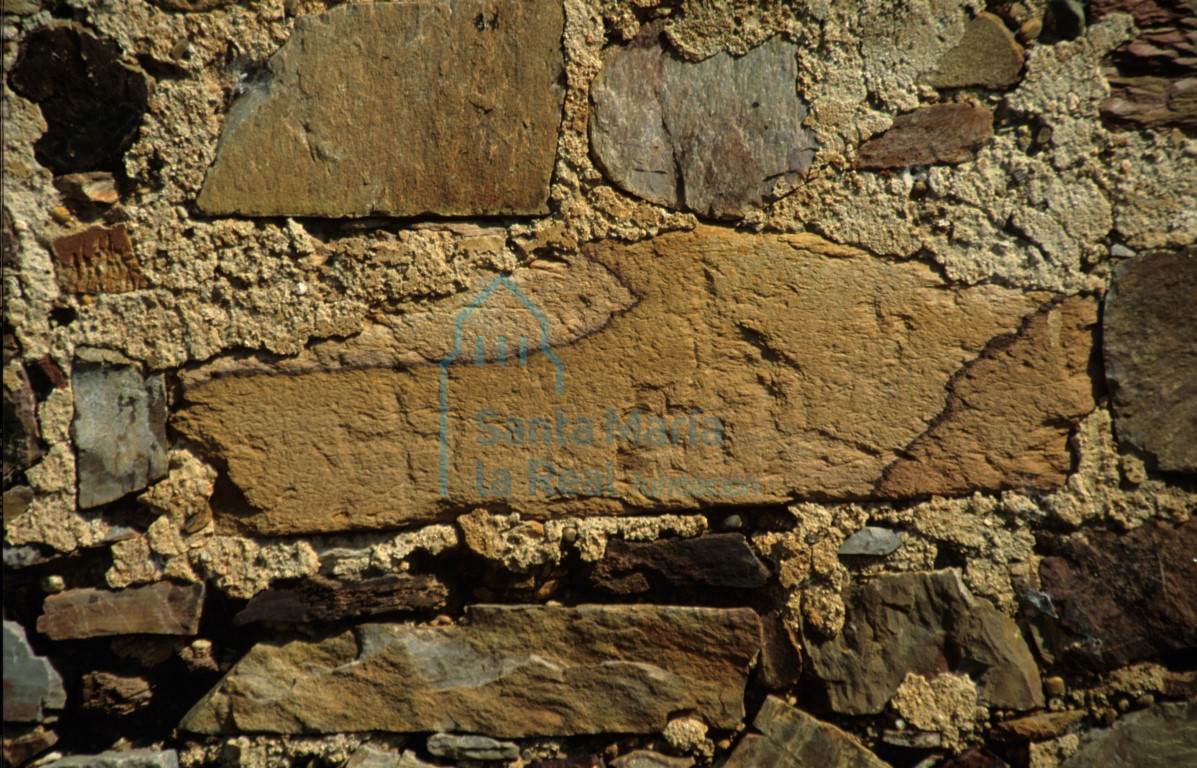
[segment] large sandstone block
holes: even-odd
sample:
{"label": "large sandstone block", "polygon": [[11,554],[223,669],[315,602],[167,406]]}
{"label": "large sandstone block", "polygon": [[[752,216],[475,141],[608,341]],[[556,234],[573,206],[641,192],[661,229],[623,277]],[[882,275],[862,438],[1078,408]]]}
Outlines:
{"label": "large sandstone block", "polygon": [[689,509],[728,503],[782,503],[799,496],[831,499],[898,498],[1059,486],[1072,467],[1067,441],[1071,426],[1094,407],[1088,367],[1097,308],[1090,298],[1023,292],[994,285],[952,286],[921,262],[888,262],[808,235],[746,235],[711,226],[630,245],[610,240],[591,244],[564,265],[528,268],[462,295],[372,326],[355,339],[317,344],[296,359],[225,360],[184,375],[185,393],[174,427],[215,454],[252,508],[236,522],[254,533],[275,535],[417,524],[497,503],[531,518]]}
{"label": "large sandstone block", "polygon": [[198,199],[201,210],[216,214],[321,216],[531,214],[547,212],[548,186],[553,167],[564,92],[561,86],[563,13],[559,0],[422,0],[336,6],[320,16],[298,18],[290,40],[271,58],[262,79],[249,83],[226,117],[217,156]]}
{"label": "large sandstone block", "polygon": [[365,624],[326,639],[256,645],[184,719],[181,728],[194,732],[322,733],[371,731],[483,733],[496,738],[661,730],[676,711],[692,711],[716,728],[732,728],[744,717],[743,698],[749,666],[758,649],[759,620],[753,610],[646,606],[584,606],[573,608],[530,606],[473,606],[464,625],[423,627],[406,624]]}

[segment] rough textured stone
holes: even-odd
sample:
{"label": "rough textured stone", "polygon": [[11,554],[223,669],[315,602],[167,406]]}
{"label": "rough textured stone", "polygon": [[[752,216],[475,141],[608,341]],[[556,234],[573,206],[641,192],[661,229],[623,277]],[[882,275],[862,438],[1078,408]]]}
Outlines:
{"label": "rough textured stone", "polygon": [[1138,37],[1114,51],[1111,58],[1114,66],[1106,70],[1110,86],[1109,96],[1101,105],[1102,116],[1115,123],[1133,127],[1158,127],[1172,125],[1192,128],[1197,126],[1197,6],[1186,0],[1095,0],[1088,6],[1094,19],[1102,19],[1114,13],[1131,13],[1139,32]]}
{"label": "rough textured stone", "polygon": [[903,536],[901,532],[879,527],[867,526],[849,536],[841,545],[837,553],[842,556],[885,556],[897,550],[902,544]]}
{"label": "rough textured stone", "polygon": [[1154,252],[1123,261],[1116,266],[1103,317],[1103,354],[1114,406],[1116,433],[1121,443],[1151,454],[1156,467],[1163,470],[1197,472],[1197,301],[1197,248],[1187,252]]}
{"label": "rough textured stone", "polygon": [[669,756],[646,750],[637,750],[614,759],[610,763],[611,768],[692,768],[694,762],[693,758]]}
{"label": "rough textured stone", "polygon": [[758,678],[765,687],[775,691],[790,688],[798,683],[802,669],[802,659],[795,636],[787,624],[778,613],[772,612],[761,616],[761,653],[757,669]]}
{"label": "rough textured stone", "polygon": [[1036,664],[1015,622],[985,602],[973,599],[954,570],[886,575],[849,588],[844,595],[848,613],[842,632],[833,639],[805,638],[814,675],[824,683],[832,710],[849,714],[879,713],[901,685],[908,673],[931,678],[949,670],[949,646],[957,660],[953,671],[975,677],[980,698],[994,705],[1020,711],[1043,705],[1042,687]]}
{"label": "rough textured stone", "polygon": [[892,126],[881,134],[870,139],[858,148],[857,167],[864,169],[899,169],[916,165],[957,164],[974,159],[976,150],[993,137],[993,116],[988,108],[966,104],[943,104],[922,107],[894,118]]}
{"label": "rough textured stone", "polygon": [[12,478],[38,461],[44,453],[40,438],[40,430],[36,413],[37,400],[24,366],[14,361],[10,364],[7,360],[3,372],[3,472],[4,486],[7,490]]}
{"label": "rough textured stone", "polygon": [[113,228],[93,227],[74,234],[55,239],[52,244],[55,259],[55,268],[59,286],[64,292],[80,294],[125,292],[147,287],[149,283],[144,276],[125,227],[119,225]]}
{"label": "rough textured stone", "polygon": [[114,591],[88,588],[70,590],[47,596],[37,624],[37,630],[55,640],[84,638],[111,635],[138,634],[190,635],[197,633],[205,589],[202,584],[177,585],[169,582],[158,582],[151,585]]}
{"label": "rough textured stone", "polygon": [[66,703],[66,696],[61,677],[47,659],[35,655],[28,643],[24,629],[15,622],[3,620],[3,716],[5,722],[34,722],[42,720],[47,709],[62,709]]}
{"label": "rough textured stone", "polygon": [[1051,600],[1060,628],[1077,641],[1068,641],[1058,650],[1066,661],[1088,668],[1113,668],[1169,652],[1190,651],[1197,647],[1197,592],[1190,586],[1197,583],[1197,521],[1191,520],[1177,527],[1158,522],[1147,523],[1125,534],[1095,530],[1068,536],[1042,534],[1039,547],[1045,554],[1038,569],[1043,590]]}
{"label": "rough textured stone", "polygon": [[722,218],[743,216],[751,207],[788,193],[799,183],[809,168],[817,147],[812,134],[802,128],[808,110],[796,93],[797,46],[775,38],[737,58],[722,52],[700,62],[686,62],[668,51],[659,28],[648,24],[631,44],[611,52],[592,88],[594,108],[590,127],[591,142],[599,164],[616,185],[647,200],[676,208],[686,208],[701,215]]}
{"label": "rough textured stone", "polygon": [[1061,768],[1173,768],[1197,764],[1197,701],[1159,705],[1121,717],[1110,729],[1095,732],[1083,741],[1079,749],[1061,764]]}
{"label": "rough textured stone", "polygon": [[356,582],[317,578],[310,579],[292,587],[270,589],[255,596],[246,608],[234,616],[234,626],[258,622],[270,622],[304,624],[315,621],[331,621],[398,611],[419,611],[439,609],[444,606],[449,593],[447,587],[437,577],[426,575],[396,574],[390,576]]}
{"label": "rough textured stone", "polygon": [[519,747],[516,743],[499,741],[485,736],[440,733],[430,736],[427,742],[427,749],[433,756],[457,760],[502,761],[514,760],[519,757]]}
{"label": "rough textured stone", "polygon": [[89,508],[113,501],[143,487],[167,474],[166,402],[164,378],[161,374],[146,375],[141,368],[116,354],[92,350],[77,351],[72,378],[75,411],[72,432],[77,453],[78,503],[81,508]]}
{"label": "rough textured stone", "polygon": [[759,624],[752,610],[641,606],[586,606],[571,608],[524,606],[474,606],[465,625],[438,627],[367,624],[320,641],[295,640],[282,645],[260,644],[243,657],[223,681],[185,716],[181,728],[200,733],[243,731],[282,733],[385,730],[485,733],[494,738],[613,732],[656,732],[665,726],[672,711],[692,710],[718,728],[732,728],[743,716],[743,695],[749,664],[757,652]]}
{"label": "rough textured stone", "polygon": [[750,734],[743,737],[724,765],[724,768],[802,768],[816,764],[822,768],[887,768],[888,764],[880,760],[853,737],[832,725],[822,722],[775,697],[771,696],[766,699],[752,723],[762,735]]}
{"label": "rough textured stone", "polygon": [[[103,205],[111,205],[119,201],[120,195],[114,178],[111,173],[103,171],[72,174],[56,177],[53,184],[69,199],[79,203],[91,203]],[[125,229],[122,224],[119,229]]]}
{"label": "rough textured stone", "polygon": [[[955,375],[950,382],[948,403],[934,425],[908,446],[899,459],[886,469],[876,489],[878,496],[901,498],[920,494],[963,495],[973,488],[992,487],[1017,477],[1062,479],[1072,470],[1072,458],[1066,446],[1067,435],[1055,418],[1074,424],[1095,407],[1094,384],[1088,374],[1098,309],[1093,298],[1078,296],[1053,301],[1028,318],[1018,333],[994,340],[985,352]],[[1042,408],[1022,408],[995,420],[1003,402],[1034,402],[1048,396],[1056,416],[1045,420]],[[1048,448],[1039,452],[1027,450],[1031,445]]]}
{"label": "rough textured stone", "polygon": [[151,686],[143,677],[125,676],[103,671],[96,671],[84,674],[82,689],[82,709],[112,717],[124,717],[146,709],[153,701]]}
{"label": "rough textured stone", "polygon": [[150,0],[151,3],[165,10],[185,12],[200,12],[212,10],[234,4],[237,0]]}
{"label": "rough textured stone", "polygon": [[348,4],[297,19],[291,38],[268,62],[266,78],[249,86],[227,115],[215,163],[209,172],[197,202],[208,213],[315,216],[533,214],[547,212],[548,184],[553,167],[563,95],[558,82],[564,69],[561,48],[563,13],[559,0],[424,0],[410,3]]}
{"label": "rough textured stone", "polygon": [[1086,713],[1082,710],[1068,710],[1070,711],[1040,713],[1026,717],[1003,721],[994,727],[993,734],[998,740],[1011,742],[1044,741],[1055,738],[1075,728],[1084,720]]}
{"label": "rough textured stone", "polygon": [[3,742],[3,750],[5,765],[14,768],[19,768],[31,759],[44,752],[57,743],[59,738],[55,732],[38,725],[24,732],[12,733],[6,727]]}
{"label": "rough textured stone", "polygon": [[969,23],[959,44],[945,54],[934,73],[929,76],[928,83],[936,88],[952,88],[972,86],[984,86],[992,88],[1002,88],[1012,86],[1018,82],[1025,57],[1024,51],[1000,17],[983,11]]}
{"label": "rough textured stone", "polygon": [[938,766],[938,768],[1010,768],[1008,763],[996,756],[978,747],[973,747],[958,755],[950,758]]}
{"label": "rough textured stone", "polygon": [[[528,768],[606,768],[606,764],[600,755],[588,755],[584,756],[550,760],[536,761],[528,764]],[[658,768],[658,766],[649,766],[646,768]],[[689,768],[689,763],[682,768]],[[659,768],[670,768],[667,765]]]}
{"label": "rough textured stone", "polygon": [[173,750],[136,749],[125,751],[108,751],[94,755],[75,755],[45,764],[42,768],[179,768],[178,754]]}
{"label": "rough textured stone", "polygon": [[766,585],[770,572],[755,555],[742,534],[714,534],[687,539],[665,539],[652,542],[628,542],[621,539],[612,540],[608,545],[604,558],[598,562],[590,576],[591,584],[617,594],[637,594],[656,588],[687,587],[713,587],[755,589]]}
{"label": "rough textured stone", "polygon": [[[1071,427],[1092,408],[1088,367],[1092,340],[1076,316],[1095,312],[1090,298],[1051,303],[1051,294],[1025,293],[994,285],[952,288],[923,263],[890,262],[807,235],[746,235],[711,226],[631,245],[607,241],[589,245],[560,272],[579,275],[573,287],[603,297],[597,318],[578,305],[542,303],[536,288],[549,270],[518,271],[509,282],[544,310],[549,329],[594,328],[550,347],[562,369],[562,394],[554,392],[555,366],[545,354],[528,355],[527,365],[474,365],[474,354],[447,365],[447,495],[442,496],[439,480],[439,360],[453,349],[454,314],[433,304],[405,335],[337,343],[276,364],[231,359],[185,374],[185,402],[174,414],[177,430],[208,448],[255,511],[235,519],[245,530],[270,535],[407,525],[494,503],[496,497],[524,518],[625,513],[630,509],[691,509],[707,504],[784,502],[796,497],[869,498],[880,480],[888,497],[1059,487],[1072,466],[1067,441]],[[539,338],[540,330],[524,307],[502,285],[488,296],[484,324],[464,319],[463,333],[484,339],[484,361],[496,361],[497,336]],[[549,429],[527,434],[533,417],[555,421],[558,408],[566,422],[586,420],[594,427],[590,445]],[[528,469],[543,480],[549,456],[556,475],[528,490]],[[596,473],[589,489],[558,469]],[[511,488],[499,487],[495,469],[510,471]],[[724,434],[698,430],[715,422]],[[975,391],[977,404],[959,399]]]}

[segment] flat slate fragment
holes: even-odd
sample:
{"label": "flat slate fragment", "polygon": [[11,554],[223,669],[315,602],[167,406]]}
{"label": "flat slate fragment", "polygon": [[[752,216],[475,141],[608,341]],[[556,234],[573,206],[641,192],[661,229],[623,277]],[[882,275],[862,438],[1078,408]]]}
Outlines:
{"label": "flat slate fragment", "polygon": [[1092,733],[1082,740],[1080,748],[1061,764],[1061,768],[1178,768],[1197,764],[1197,702],[1186,702],[1161,704],[1120,717],[1111,728]]}
{"label": "flat slate fragment", "polygon": [[246,607],[234,617],[233,625],[266,622],[304,624],[315,621],[331,621],[396,611],[417,611],[438,609],[444,606],[449,594],[447,586],[434,576],[402,573],[380,578],[360,581],[340,581],[318,577],[307,580],[295,586],[269,589],[255,596]]}
{"label": "flat slate fragment", "polygon": [[37,622],[37,630],[55,640],[78,639],[100,636],[133,634],[194,635],[198,630],[205,590],[202,584],[181,585],[163,581],[149,585],[116,590],[86,588],[69,590],[46,597],[42,613]]}
{"label": "flat slate fragment", "polygon": [[1069,664],[1085,669],[1110,669],[1172,653],[1190,652],[1197,648],[1197,566],[1197,521],[1192,520],[1175,527],[1152,521],[1126,533],[1094,530],[1081,535],[1042,534],[1039,541],[1043,555],[1039,569],[1043,592],[1051,599],[1061,630],[1077,642],[1064,641],[1063,658]]}
{"label": "flat slate fragment", "polygon": [[1197,472],[1197,299],[1197,247],[1187,251],[1162,251],[1143,254],[1117,264],[1107,298],[1102,323],[1106,377],[1113,399],[1116,435],[1121,444],[1149,453],[1158,469],[1168,471]]}
{"label": "flat slate fragment", "polygon": [[976,150],[993,138],[993,115],[989,109],[980,106],[953,103],[921,107],[913,111],[896,116],[890,129],[866,141],[858,150],[857,167],[864,169],[899,169],[916,165],[957,164],[974,159]]}
{"label": "flat slate fragment", "polygon": [[[509,279],[548,320],[550,349],[561,363],[562,391],[554,391],[555,365],[541,350],[519,363],[475,365],[474,349],[446,366],[445,496],[440,486],[439,360],[453,350],[455,318],[478,293],[430,303],[403,333],[320,343],[280,364],[228,359],[182,373],[184,392],[172,426],[210,451],[251,506],[235,523],[253,536],[412,526],[501,502],[526,519],[704,508],[712,505],[785,503],[798,496],[866,500],[880,491],[892,498],[1060,487],[1071,468],[1068,434],[1093,407],[1090,362],[1096,301],[991,285],[953,286],[922,262],[887,262],[811,235],[744,234],[717,227],[702,226],[633,244],[602,240],[565,259],[561,271],[588,302],[558,303],[545,269],[518,270]],[[526,308],[505,288],[488,295],[484,320],[463,320],[463,331],[489,351],[496,338],[540,337]],[[542,432],[531,446],[520,424],[553,423],[559,410],[563,423],[586,419],[594,428],[590,442]],[[588,493],[559,470],[601,472],[604,486]],[[724,433],[691,437],[687,424],[717,417]],[[511,473],[511,487],[496,488],[497,469]],[[552,458],[554,476],[533,461]],[[607,295],[620,298],[608,312]]]}
{"label": "flat slate fragment", "polygon": [[652,542],[630,542],[614,538],[608,545],[604,558],[598,562],[590,576],[590,582],[596,587],[617,594],[635,594],[649,591],[655,587],[712,587],[754,589],[764,586],[769,579],[769,571],[753,552],[744,536],[736,533],[708,535],[685,539],[664,539]]}
{"label": "flat slate fragment", "polygon": [[849,734],[830,724],[821,721],[773,696],[768,696],[752,723],[761,735],[751,733],[742,738],[726,762],[723,768],[806,768],[813,765],[822,768],[888,768],[888,764],[881,760]]}
{"label": "flat slate fragment", "polygon": [[180,727],[194,733],[324,733],[376,731],[484,734],[497,739],[601,733],[644,733],[660,731],[677,710],[693,711],[714,727],[731,729],[742,719],[744,690],[750,664],[758,651],[758,618],[752,610],[653,606],[472,606],[464,624],[449,626],[416,626],[408,624],[365,624],[323,639],[258,644],[243,657],[222,682],[186,715]]}
{"label": "flat slate fragment", "polygon": [[40,722],[49,709],[59,710],[65,707],[66,695],[62,679],[47,658],[36,656],[29,644],[24,628],[15,622],[3,620],[3,722]]}
{"label": "flat slate fragment", "polygon": [[563,99],[562,8],[559,0],[421,0],[417,2],[351,3],[297,19],[290,40],[269,60],[263,81],[251,83],[226,116],[216,158],[198,198],[199,208],[210,214],[328,217],[539,214],[547,212],[548,186],[554,163]]}
{"label": "flat slate fragment", "polygon": [[650,201],[715,218],[740,218],[753,207],[794,190],[807,173],[817,148],[812,133],[802,128],[808,110],[796,92],[797,46],[773,38],[738,58],[722,52],[698,62],[687,62],[669,51],[658,26],[647,25],[632,43],[611,52],[592,88],[593,111],[589,134],[599,164],[616,185]]}

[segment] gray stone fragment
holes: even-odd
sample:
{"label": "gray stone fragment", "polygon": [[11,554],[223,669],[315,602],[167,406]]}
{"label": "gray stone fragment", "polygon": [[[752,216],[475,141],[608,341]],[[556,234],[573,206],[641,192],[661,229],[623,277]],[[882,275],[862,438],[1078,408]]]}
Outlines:
{"label": "gray stone fragment", "polygon": [[436,767],[421,760],[410,751],[406,751],[401,754],[383,750],[368,745],[364,745],[357,749],[346,763],[344,768],[434,768]]}
{"label": "gray stone fragment", "polygon": [[1197,299],[1197,248],[1185,252],[1164,251],[1144,254],[1122,261],[1115,267],[1111,289],[1107,295],[1102,325],[1106,376],[1113,398],[1116,434],[1120,443],[1146,452],[1155,458],[1155,468],[1167,471],[1197,472]]}
{"label": "gray stone fragment", "polygon": [[562,6],[558,0],[418,0],[411,2],[350,3],[297,19],[289,41],[269,59],[263,78],[249,85],[226,116],[215,160],[197,202],[206,213],[343,217],[443,215],[521,215],[547,213],[548,187],[554,164],[563,99]]}
{"label": "gray stone fragment", "polygon": [[822,722],[802,711],[788,705],[778,697],[768,696],[752,724],[762,735],[749,734],[742,738],[722,768],[806,768],[811,765],[823,768],[888,768],[887,764],[878,758],[849,734],[830,724]]}
{"label": "gray stone fragment", "polygon": [[689,757],[679,757],[669,756],[647,750],[637,750],[612,760],[609,764],[611,768],[691,768],[694,764],[694,760]]}
{"label": "gray stone fragment", "polygon": [[35,655],[28,644],[25,629],[15,622],[4,620],[3,625],[3,706],[5,722],[37,722],[43,719],[46,709],[62,709],[67,701],[61,677],[46,658]]}
{"label": "gray stone fragment", "polygon": [[485,736],[439,733],[430,736],[427,742],[427,750],[435,756],[449,759],[462,760],[496,761],[513,760],[519,758],[519,747],[515,743],[499,741]]}
{"label": "gray stone fragment", "polygon": [[849,536],[842,544],[838,552],[840,556],[885,556],[895,551],[901,546],[903,539],[902,533],[885,528],[868,526]]}
{"label": "gray stone fragment", "polygon": [[1079,750],[1061,764],[1061,768],[1174,768],[1197,765],[1197,702],[1190,702],[1162,704],[1120,717],[1111,728],[1093,732],[1083,739]]}
{"label": "gray stone fragment", "polygon": [[80,350],[76,357],[72,379],[75,412],[72,430],[77,453],[78,503],[81,508],[90,508],[113,501],[127,494],[144,488],[167,474],[166,400],[163,374],[146,375],[140,366],[114,353],[96,350]]}
{"label": "gray stone fragment", "polygon": [[178,768],[179,764],[177,753],[173,750],[136,749],[122,752],[108,751],[95,755],[75,755],[58,760],[41,767],[44,768]]}
{"label": "gray stone fragment", "polygon": [[723,52],[697,63],[682,60],[668,51],[657,27],[650,25],[630,44],[611,53],[592,90],[594,108],[590,129],[592,144],[600,165],[615,184],[649,201],[715,218],[739,218],[754,206],[791,192],[808,171],[817,147],[812,135],[801,127],[808,111],[796,91],[796,46],[775,38],[737,58]]}

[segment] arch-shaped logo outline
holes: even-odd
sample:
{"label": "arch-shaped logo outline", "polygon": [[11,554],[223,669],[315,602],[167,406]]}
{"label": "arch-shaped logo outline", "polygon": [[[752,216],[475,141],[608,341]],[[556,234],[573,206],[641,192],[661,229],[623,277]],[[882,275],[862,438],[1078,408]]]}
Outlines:
{"label": "arch-shaped logo outline", "polygon": [[558,395],[564,394],[564,364],[551,348],[549,341],[549,321],[547,316],[522,292],[507,275],[500,274],[480,292],[478,296],[457,315],[454,322],[454,345],[452,351],[440,361],[439,370],[440,460],[439,489],[441,497],[448,496],[448,367],[461,354],[463,343],[463,328],[465,320],[475,311],[501,286],[507,289],[537,320],[541,328],[541,351],[555,366],[555,390]]}

